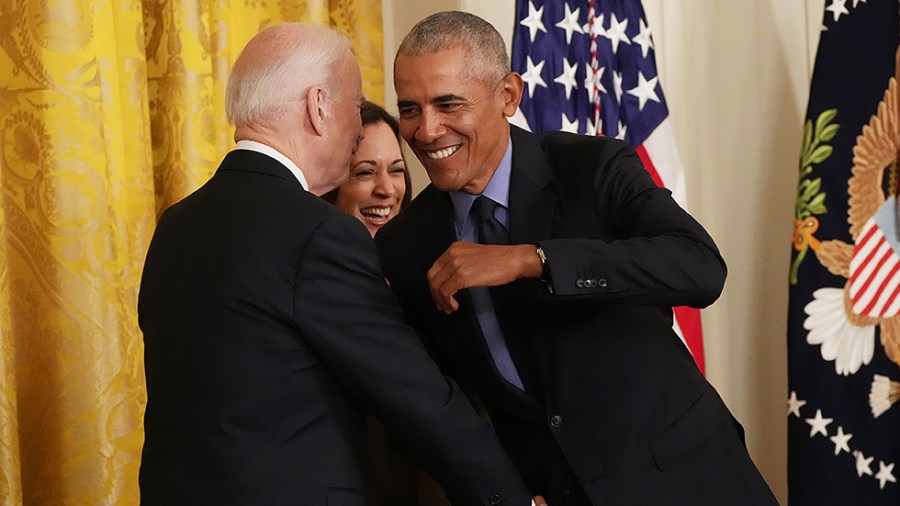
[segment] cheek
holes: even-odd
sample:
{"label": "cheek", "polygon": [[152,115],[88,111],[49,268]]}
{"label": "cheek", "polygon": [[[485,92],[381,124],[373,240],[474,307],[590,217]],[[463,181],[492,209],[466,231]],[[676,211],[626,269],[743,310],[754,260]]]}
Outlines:
{"label": "cheek", "polygon": [[348,214],[355,215],[358,211],[359,205],[369,197],[371,190],[367,184],[351,178],[348,182],[341,186],[339,191],[335,200],[335,205]]}

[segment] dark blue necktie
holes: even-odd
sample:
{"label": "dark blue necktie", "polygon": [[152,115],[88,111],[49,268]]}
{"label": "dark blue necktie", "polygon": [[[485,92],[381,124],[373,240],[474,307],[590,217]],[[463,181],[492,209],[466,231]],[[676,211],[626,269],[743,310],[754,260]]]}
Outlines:
{"label": "dark blue necktie", "polygon": [[[523,382],[512,357],[517,354],[513,352],[505,338],[499,320],[499,314],[495,312],[499,308],[498,304],[502,307],[504,301],[498,299],[498,286],[492,289],[480,288],[472,288],[470,292],[478,314],[478,319],[488,348],[496,366],[504,379],[521,390],[525,390]],[[509,244],[509,234],[507,228],[493,215],[499,204],[485,196],[479,196],[473,203],[470,212],[477,231],[477,238],[479,243],[501,245]],[[486,308],[490,308],[488,315],[482,311]]]}
{"label": "dark blue necktie", "polygon": [[507,228],[493,215],[499,204],[487,197],[482,195],[477,198],[472,205],[472,213],[475,220],[478,232],[478,239],[481,244],[509,244],[509,234]]}

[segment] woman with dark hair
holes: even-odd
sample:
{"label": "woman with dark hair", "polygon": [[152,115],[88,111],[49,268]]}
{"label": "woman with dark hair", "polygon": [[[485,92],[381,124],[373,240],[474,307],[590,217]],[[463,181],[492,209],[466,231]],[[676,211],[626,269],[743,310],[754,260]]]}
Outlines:
{"label": "woman with dark hair", "polygon": [[349,179],[342,185],[323,197],[344,211],[360,220],[367,228],[372,236],[386,223],[411,201],[409,173],[407,171],[400,144],[399,127],[397,120],[378,105],[364,100],[361,106],[361,117],[364,130],[364,137],[351,161]]}

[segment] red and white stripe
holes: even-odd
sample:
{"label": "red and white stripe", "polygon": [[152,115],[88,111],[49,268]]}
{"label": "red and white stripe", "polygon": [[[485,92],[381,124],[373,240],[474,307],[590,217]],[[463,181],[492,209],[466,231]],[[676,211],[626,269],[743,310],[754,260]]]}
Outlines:
{"label": "red and white stripe", "polygon": [[874,219],[870,219],[863,228],[856,243],[850,267],[849,290],[854,313],[872,317],[891,317],[900,312],[900,258],[885,237],[883,232]]}

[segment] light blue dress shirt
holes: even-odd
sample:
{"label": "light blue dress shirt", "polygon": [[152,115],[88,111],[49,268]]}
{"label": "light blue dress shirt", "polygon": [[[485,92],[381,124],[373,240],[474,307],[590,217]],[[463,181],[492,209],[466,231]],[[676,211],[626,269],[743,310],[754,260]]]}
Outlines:
{"label": "light blue dress shirt", "polygon": [[[469,289],[478,321],[495,364],[504,379],[523,391],[524,386],[513,362],[501,331],[488,288],[474,287]],[[504,156],[482,194],[499,204],[495,211],[494,217],[508,229],[509,225],[508,205],[511,169],[512,145],[510,140]],[[454,223],[457,238],[462,241],[477,243],[478,230],[474,219],[470,214],[471,207],[478,196],[459,191],[450,193],[454,209]]]}

